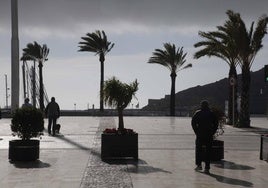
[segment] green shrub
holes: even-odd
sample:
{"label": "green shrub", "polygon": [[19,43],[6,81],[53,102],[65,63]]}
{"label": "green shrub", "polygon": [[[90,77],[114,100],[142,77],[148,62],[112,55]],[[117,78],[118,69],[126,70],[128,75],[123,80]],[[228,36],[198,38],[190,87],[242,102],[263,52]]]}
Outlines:
{"label": "green shrub", "polygon": [[44,125],[44,117],[42,111],[38,109],[36,109],[32,107],[27,107],[25,108],[20,108],[15,111],[12,115],[11,124],[12,135],[14,136],[18,136],[20,138],[24,140],[28,140],[34,137],[38,137],[42,135],[43,135]]}

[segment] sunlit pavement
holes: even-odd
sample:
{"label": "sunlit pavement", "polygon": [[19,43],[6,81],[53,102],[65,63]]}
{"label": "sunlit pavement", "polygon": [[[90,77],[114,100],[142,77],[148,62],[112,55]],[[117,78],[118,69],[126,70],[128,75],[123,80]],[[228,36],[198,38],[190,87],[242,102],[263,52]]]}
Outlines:
{"label": "sunlit pavement", "polygon": [[[266,131],[265,129],[259,130],[237,129],[226,125],[224,135],[218,138],[225,141],[225,159],[218,163],[211,164],[211,174],[207,175],[202,172],[198,172],[194,171],[194,143],[195,137],[190,125],[190,118],[148,117],[125,117],[125,127],[134,129],[139,135],[139,162],[129,161],[118,161],[106,163],[100,160],[100,133],[106,127],[114,127],[117,123],[117,117],[62,117],[59,122],[62,126],[61,135],[54,137],[48,136],[47,133],[42,137],[40,147],[40,157],[39,161],[27,163],[10,163],[8,160],[8,141],[15,138],[11,136],[10,125],[10,119],[0,119],[0,187],[15,188],[37,188],[45,187],[56,188],[60,187],[64,188],[93,187],[122,187],[147,188],[204,187],[267,187],[268,179],[268,165],[266,161],[259,160],[260,137],[259,133]],[[252,125],[255,127],[268,128],[268,122],[267,118],[252,118]]]}

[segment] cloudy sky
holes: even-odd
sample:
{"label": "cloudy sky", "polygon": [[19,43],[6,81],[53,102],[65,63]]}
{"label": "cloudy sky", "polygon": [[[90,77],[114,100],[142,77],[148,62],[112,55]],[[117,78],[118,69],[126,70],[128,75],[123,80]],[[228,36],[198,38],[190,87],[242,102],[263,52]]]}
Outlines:
{"label": "cloudy sky", "polygon": [[[178,73],[176,85],[176,92],[192,87],[217,81],[227,76],[229,67],[222,60],[215,58],[209,58],[193,59],[193,54],[197,51],[192,45],[200,40],[197,31],[210,31],[215,30],[216,26],[223,24],[227,17],[225,12],[229,9],[240,13],[247,26],[264,14],[268,14],[268,0],[262,0],[143,0],[23,0],[19,0],[19,27],[20,51],[30,42],[36,41],[41,44],[46,44],[50,49],[49,60],[45,62],[43,70],[45,87],[49,96],[55,96],[62,109],[74,109],[74,103],[77,109],[86,109],[94,104],[97,109],[99,105],[99,97],[100,63],[94,54],[86,52],[78,52],[78,43],[85,34],[97,30],[104,30],[108,36],[108,40],[116,44],[111,52],[106,56],[105,67],[105,79],[115,76],[125,82],[131,82],[137,78],[140,84],[137,96],[141,107],[145,106],[150,98],[161,98],[170,93],[170,83],[169,70],[159,65],[146,63],[156,48],[163,48],[163,43],[170,42],[179,47],[184,47],[184,51],[187,52],[187,63],[193,63],[193,67],[182,71]],[[0,103],[1,107],[5,106],[5,74],[8,74],[8,84],[10,88],[11,65],[10,50],[11,34],[10,0],[0,0]],[[259,70],[267,63],[268,55],[268,36],[263,41],[264,47],[258,54],[252,67],[253,71]],[[138,100],[134,100],[133,105],[137,104]]]}

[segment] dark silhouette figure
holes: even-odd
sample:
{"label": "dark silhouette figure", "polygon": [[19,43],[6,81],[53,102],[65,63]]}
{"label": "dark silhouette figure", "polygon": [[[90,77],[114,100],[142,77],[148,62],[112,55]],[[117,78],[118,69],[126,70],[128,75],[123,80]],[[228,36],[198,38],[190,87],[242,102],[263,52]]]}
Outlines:
{"label": "dark silhouette figure", "polygon": [[24,103],[22,106],[22,108],[31,107],[33,107],[31,103],[30,105],[30,101],[29,98],[25,98]]}
{"label": "dark silhouette figure", "polygon": [[53,97],[52,96],[51,101],[46,107],[45,112],[48,118],[48,133],[50,136],[51,132],[51,124],[52,126],[52,135],[55,136],[55,132],[56,124],[57,119],[60,117],[60,110],[59,105],[55,102],[55,98]]}
{"label": "dark silhouette figure", "polygon": [[[192,127],[196,135],[196,166],[197,164],[196,170],[202,170],[202,166],[201,164],[202,160],[202,156],[204,156],[205,160],[205,173],[209,173],[210,165],[210,155],[212,146],[213,136],[215,133],[218,127],[218,121],[216,115],[210,110],[208,101],[202,101],[201,104],[201,109],[196,111],[192,119]],[[206,149],[204,150],[205,152],[206,153],[202,154],[202,146],[204,145]]]}

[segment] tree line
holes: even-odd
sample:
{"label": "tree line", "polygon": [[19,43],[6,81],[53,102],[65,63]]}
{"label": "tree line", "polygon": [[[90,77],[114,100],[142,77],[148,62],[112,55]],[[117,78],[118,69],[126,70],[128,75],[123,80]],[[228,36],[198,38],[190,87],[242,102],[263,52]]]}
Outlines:
{"label": "tree line", "polygon": [[[249,127],[250,125],[249,99],[250,83],[250,70],[256,56],[259,51],[263,46],[262,41],[267,32],[267,26],[268,18],[265,14],[258,19],[256,25],[253,21],[248,29],[240,14],[228,9],[226,13],[228,18],[223,25],[217,26],[215,31],[204,32],[200,30],[198,34],[202,39],[193,46],[199,50],[194,54],[194,58],[198,59],[204,56],[212,57],[213,56],[222,59],[229,67],[229,72],[228,77],[230,82],[229,93],[228,123],[240,127]],[[147,63],[158,64],[167,68],[170,72],[171,83],[170,102],[170,116],[175,116],[175,96],[176,90],[175,88],[176,78],[179,71],[192,67],[191,63],[186,64],[186,55],[188,54],[183,51],[183,47],[176,47],[176,45],[168,42],[163,44],[163,49],[158,48],[153,51],[152,56],[148,59]],[[79,44],[79,52],[91,52],[99,57],[100,67],[100,111],[104,110],[103,96],[104,78],[104,67],[105,57],[111,50],[114,46],[114,43],[108,41],[106,33],[104,31],[96,30],[95,32],[87,33],[78,44]],[[45,61],[47,61],[47,57],[49,53],[49,49],[45,44],[41,45],[36,42],[27,44],[26,48],[23,49],[23,54],[21,60],[25,61],[30,60],[38,62],[39,74],[39,81],[40,85],[39,92],[39,99],[40,109],[44,110],[43,81],[42,68]],[[238,65],[242,70],[241,95],[241,110],[238,114],[237,107],[237,69]],[[234,106],[234,113],[232,110]]]}

